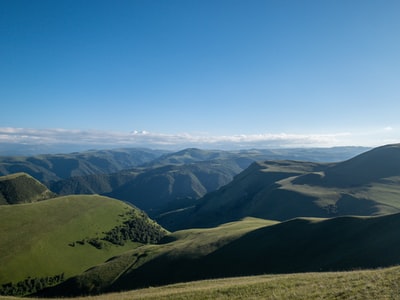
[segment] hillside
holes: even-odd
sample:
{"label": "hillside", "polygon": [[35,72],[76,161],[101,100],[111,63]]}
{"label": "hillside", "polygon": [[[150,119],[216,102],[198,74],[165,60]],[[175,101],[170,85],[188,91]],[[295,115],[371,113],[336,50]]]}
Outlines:
{"label": "hillside", "polygon": [[94,195],[92,196],[68,196],[51,199],[29,204],[0,206],[0,294],[21,294],[30,293],[73,276],[81,273],[94,265],[100,264],[116,255],[144,244],[157,242],[167,232],[157,224],[148,218],[144,213],[125,203],[114,199]]}
{"label": "hillside", "polygon": [[[135,290],[117,293],[111,293],[89,297],[93,300],[134,300],[138,299],[157,300],[216,299],[221,300],[242,299],[285,300],[289,299],[306,300],[333,299],[356,299],[365,300],[388,299],[399,299],[399,285],[400,267],[390,267],[371,270],[356,270],[349,272],[328,272],[249,276],[189,282]],[[19,298],[0,296],[0,300],[21,300],[27,298]],[[88,297],[77,297],[64,299],[84,300]]]}
{"label": "hillside", "polygon": [[279,220],[286,220],[297,217],[333,217],[343,215],[360,215],[369,216],[400,212],[400,145],[387,145],[366,152],[346,161],[338,163],[310,163],[295,161],[267,161],[255,163],[236,177],[232,182],[199,200],[197,206],[191,209],[164,215],[157,219],[159,223],[171,230],[194,227],[208,227],[239,219],[248,216]]}
{"label": "hillside", "polygon": [[24,173],[16,173],[16,174],[5,176],[0,176],[0,205],[8,204],[29,203],[43,200],[51,198],[55,196],[49,189],[38,181],[29,175]]}
{"label": "hillside", "polygon": [[[265,220],[249,219],[209,229],[192,229],[173,233],[165,237],[163,244],[141,247],[124,254],[104,264],[92,269],[53,288],[45,291],[45,295],[70,295],[127,290],[144,287],[211,278],[222,278],[248,275],[321,271],[332,271],[387,267],[400,264],[400,239],[398,233],[400,222],[400,214],[378,217],[341,217],[330,219],[300,218],[281,223],[271,222]],[[103,278],[105,274],[115,274],[100,282],[97,278]],[[125,270],[121,276],[120,270]]]}
{"label": "hillside", "polygon": [[50,182],[68,178],[75,176],[80,176],[94,174],[112,173],[121,170],[135,167],[150,161],[167,152],[166,151],[145,149],[129,148],[127,149],[103,150],[95,150],[65,154],[48,154],[32,156],[0,156],[0,175],[6,175],[20,172],[24,172],[30,175],[46,185]]}

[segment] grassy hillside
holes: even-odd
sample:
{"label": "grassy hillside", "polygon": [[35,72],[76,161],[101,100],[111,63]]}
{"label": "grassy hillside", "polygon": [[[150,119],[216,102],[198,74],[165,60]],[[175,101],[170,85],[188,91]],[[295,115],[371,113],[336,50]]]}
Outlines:
{"label": "grassy hillside", "polygon": [[[383,269],[369,270],[360,270],[348,272],[308,273],[281,275],[263,275],[247,277],[240,277],[182,283],[159,287],[154,287],[126,292],[108,294],[89,297],[93,300],[128,300],[142,299],[153,300],[216,299],[222,300],[241,299],[280,299],[284,300],[291,299],[305,300],[330,299],[357,299],[364,300],[387,299],[400,299],[400,284],[398,280],[400,273],[400,267],[392,267]],[[15,300],[24,298],[12,298],[0,296],[0,300]],[[86,300],[88,297],[79,297],[71,299]]]}
{"label": "grassy hillside", "polygon": [[333,217],[343,215],[358,215],[369,216],[400,212],[400,145],[388,145],[369,151],[347,161],[339,163],[310,163],[294,161],[267,161],[255,163],[239,175],[229,184],[199,200],[197,206],[191,209],[170,214],[157,219],[159,223],[171,230],[194,227],[209,227],[250,216],[269,219],[286,220],[297,217]]}
{"label": "grassy hillside", "polygon": [[[48,290],[45,295],[62,295],[98,293],[110,290],[119,290],[121,285],[121,280],[125,282],[125,276],[135,269],[141,266],[153,261],[159,257],[165,255],[185,261],[188,259],[195,259],[208,254],[222,246],[255,229],[276,223],[271,221],[249,218],[242,221],[223,225],[216,228],[201,230],[194,229],[173,233],[165,237],[159,245],[150,245],[141,247],[127,252],[76,277],[70,279],[53,289]],[[173,274],[173,268],[180,266],[160,264],[159,269],[151,271],[155,277],[164,276],[166,281],[175,279],[167,279],[170,273]],[[135,278],[133,283],[134,287],[143,286],[143,281],[139,278]],[[190,280],[195,269],[186,274],[182,273],[186,280]],[[152,280],[147,283],[151,284]]]}
{"label": "grassy hillside", "polygon": [[90,270],[48,291],[46,295],[68,295],[117,291],[203,279],[231,277],[260,274],[352,270],[385,267],[400,264],[400,238],[398,234],[400,223],[400,214],[377,217],[342,217],[330,219],[295,219],[281,223],[251,218],[210,229],[190,229],[173,233],[165,237],[162,244],[142,247],[125,253],[106,263]]}
{"label": "grassy hillside", "polygon": [[12,175],[4,176],[0,176],[0,205],[7,204],[29,203],[47,199],[54,197],[55,195],[42,184],[38,181],[29,175],[25,173],[17,173]]}
{"label": "grassy hillside", "polygon": [[[0,206],[0,286],[11,282],[15,284],[28,278],[41,278],[63,274],[64,279],[79,274],[87,269],[129,249],[135,248],[144,242],[157,240],[164,235],[165,231],[140,211],[120,201],[113,199],[94,195],[92,196],[66,196],[29,204]],[[131,237],[133,231],[136,238]],[[148,232],[152,232],[152,236],[148,236]],[[125,239],[122,233],[127,234]]]}

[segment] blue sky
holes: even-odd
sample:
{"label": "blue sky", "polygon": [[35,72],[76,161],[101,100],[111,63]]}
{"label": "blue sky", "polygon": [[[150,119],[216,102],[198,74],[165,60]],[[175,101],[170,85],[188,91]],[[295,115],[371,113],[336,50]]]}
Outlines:
{"label": "blue sky", "polygon": [[217,146],[219,142],[246,145],[273,146],[294,146],[377,145],[400,141],[400,32],[400,1],[342,0],[311,1],[287,0],[242,1],[234,0],[162,0],[124,1],[80,0],[37,1],[1,0],[0,5],[0,94],[1,104],[0,141],[49,142],[86,140],[88,136],[105,142],[138,145],[144,144],[152,146],[194,144]]}

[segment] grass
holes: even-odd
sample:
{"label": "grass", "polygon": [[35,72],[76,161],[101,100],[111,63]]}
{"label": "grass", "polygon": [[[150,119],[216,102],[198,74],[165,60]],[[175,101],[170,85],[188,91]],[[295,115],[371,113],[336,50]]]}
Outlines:
{"label": "grass", "polygon": [[[182,300],[213,299],[286,299],[372,299],[400,299],[400,266],[382,269],[370,270],[360,270],[348,272],[307,273],[280,275],[266,275],[197,281],[136,290],[126,292],[106,294],[97,296],[71,298],[77,300],[127,300],[144,299],[149,300],[156,299],[167,300],[172,299]],[[0,297],[1,300],[16,300],[23,298]],[[30,298],[33,300],[38,298]]]}
{"label": "grass", "polygon": [[[292,273],[352,270],[356,268],[364,269],[393,266],[400,263],[400,239],[398,233],[400,222],[400,214],[375,217],[342,217],[330,219],[307,218],[295,219],[282,223],[250,218],[209,229],[192,229],[175,232],[167,236],[164,244],[143,246],[124,254],[77,277],[74,281],[63,284],[47,295],[71,295],[71,290],[76,295],[111,292],[197,280],[251,275]],[[105,278],[104,274],[111,274],[101,284],[98,283],[98,278]]]}
{"label": "grass", "polygon": [[64,273],[66,278],[79,274],[92,266],[103,262],[111,257],[122,253],[137,246],[135,243],[128,243],[124,246],[117,246],[107,243],[106,247],[100,250],[88,244],[71,246],[70,244],[88,238],[95,238],[119,224],[123,222],[123,214],[132,209],[132,207],[120,201],[95,195],[87,196],[69,196],[56,198],[35,203],[4,206],[0,206],[0,284],[21,281],[28,277],[44,277]]}
{"label": "grass", "polygon": [[[70,295],[75,293],[82,294],[90,294],[102,292],[109,290],[123,290],[125,285],[129,286],[132,284],[129,274],[139,268],[148,264],[155,267],[155,269],[150,268],[148,272],[151,276],[166,278],[173,273],[171,268],[179,268],[182,259],[182,262],[195,260],[213,252],[234,240],[256,229],[277,223],[277,222],[252,218],[246,218],[244,220],[223,225],[216,228],[208,229],[196,229],[186,230],[170,234],[166,238],[163,244],[155,245],[147,245],[134,249],[116,257],[106,263],[97,266],[57,287],[55,291],[46,291],[50,295]],[[184,270],[180,275],[185,279],[177,280],[183,282],[192,275],[190,271],[187,275]],[[144,280],[138,278],[133,280],[135,284],[143,285]],[[173,263],[177,261],[179,265],[173,266],[168,265],[169,261]],[[159,258],[163,261],[158,263]]]}

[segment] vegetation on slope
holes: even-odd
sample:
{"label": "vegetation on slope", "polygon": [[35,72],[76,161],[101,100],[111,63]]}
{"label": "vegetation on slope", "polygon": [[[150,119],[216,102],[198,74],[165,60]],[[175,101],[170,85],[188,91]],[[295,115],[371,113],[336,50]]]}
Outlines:
{"label": "vegetation on slope", "polygon": [[398,234],[400,223],[400,214],[378,217],[341,217],[330,219],[295,219],[282,223],[270,222],[258,219],[247,219],[208,229],[192,229],[176,232],[166,236],[162,244],[146,246],[130,251],[65,282],[57,287],[46,291],[46,295],[59,295],[86,294],[128,290],[138,288],[204,279],[232,277],[258,274],[335,271],[384,267],[400,264],[400,238]]}
{"label": "vegetation on slope", "polygon": [[54,197],[55,195],[42,184],[38,181],[29,175],[25,173],[17,173],[12,175],[4,176],[0,176],[0,205],[7,204],[29,203],[47,199]]}
{"label": "vegetation on slope", "polygon": [[[112,290],[120,290],[121,280],[134,269],[138,268],[162,255],[165,255],[181,259],[184,261],[201,257],[208,254],[222,246],[252,230],[276,223],[271,221],[249,218],[243,221],[223,225],[217,228],[196,230],[194,229],[173,233],[165,237],[159,245],[147,245],[127,252],[110,260],[106,263],[90,269],[80,275],[70,279],[55,288],[44,291],[45,296],[54,295],[65,295],[94,294]],[[168,277],[173,268],[180,266],[160,264],[159,269],[151,271],[154,276],[163,276]],[[139,277],[133,280],[131,288],[145,285]],[[194,269],[190,272],[182,275],[189,280],[196,271]],[[168,278],[164,279],[168,282]]]}
{"label": "vegetation on slope", "polygon": [[[130,205],[114,199],[93,195],[91,196],[68,196],[56,198],[35,203],[7,206],[0,206],[0,287],[9,285],[18,286],[18,282],[24,282],[27,278],[38,279],[52,277],[63,274],[63,279],[79,274],[91,267],[103,262],[116,255],[141,245],[141,242],[155,242],[167,232],[140,211]],[[127,234],[127,239],[117,245],[106,240],[111,236],[110,231],[114,234]],[[131,224],[127,228],[126,224]],[[101,247],[97,246],[101,243]]]}

